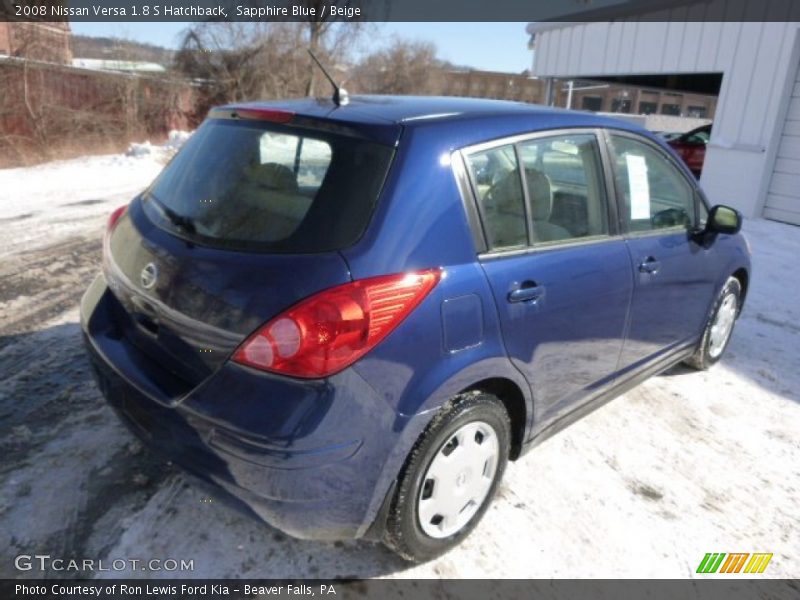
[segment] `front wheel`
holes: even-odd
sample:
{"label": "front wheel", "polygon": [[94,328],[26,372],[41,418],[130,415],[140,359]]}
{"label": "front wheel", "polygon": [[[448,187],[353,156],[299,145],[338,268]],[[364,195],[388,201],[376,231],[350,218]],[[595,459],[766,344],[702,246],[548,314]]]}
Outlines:
{"label": "front wheel", "polygon": [[726,282],[720,294],[717,299],[699,344],[693,355],[685,361],[688,365],[700,370],[707,370],[721,358],[729,342],[735,322],[739,313],[741,298],[741,283],[734,277],[730,277]]}
{"label": "front wheel", "polygon": [[413,448],[402,470],[387,520],[383,543],[407,560],[418,562],[432,559],[460,543],[477,525],[489,505],[506,466],[510,443],[510,424],[508,415],[502,403],[494,396],[480,392],[473,392],[455,398],[435,417]]}

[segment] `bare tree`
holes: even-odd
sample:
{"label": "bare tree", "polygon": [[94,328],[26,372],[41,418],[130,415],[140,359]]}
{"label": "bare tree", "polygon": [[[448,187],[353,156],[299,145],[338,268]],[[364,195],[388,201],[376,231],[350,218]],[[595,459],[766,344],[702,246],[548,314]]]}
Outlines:
{"label": "bare tree", "polygon": [[392,94],[433,94],[441,92],[441,80],[443,64],[437,57],[437,50],[433,43],[396,39],[387,47],[365,57],[356,68],[354,88],[363,93]]}
{"label": "bare tree", "polygon": [[[207,88],[210,103],[292,96],[313,96],[316,91],[316,69],[305,49],[310,49],[339,75],[345,70],[349,55],[368,25],[358,22],[339,22],[340,17],[323,20],[312,20],[298,22],[220,23],[198,23],[185,30],[182,43],[176,55],[175,66],[183,74],[204,84]],[[306,0],[303,5],[314,10],[316,15],[320,15],[324,4],[341,7],[359,5],[356,0],[346,0],[325,3],[321,0]]]}
{"label": "bare tree", "polygon": [[[352,46],[364,31],[366,26],[364,22],[352,21],[343,24],[338,17],[331,17],[331,6],[340,9],[354,9],[359,8],[364,4],[362,0],[337,0],[332,2],[323,0],[306,0],[302,3],[306,8],[313,9],[317,18],[306,21],[306,25],[308,40],[308,49],[316,55],[321,56],[328,60],[334,58],[334,67],[337,62],[336,57],[341,58]],[[308,56],[307,61],[308,68],[307,75],[306,96],[313,97],[316,91],[317,67]],[[323,6],[328,6],[325,19],[318,18],[323,14]]]}

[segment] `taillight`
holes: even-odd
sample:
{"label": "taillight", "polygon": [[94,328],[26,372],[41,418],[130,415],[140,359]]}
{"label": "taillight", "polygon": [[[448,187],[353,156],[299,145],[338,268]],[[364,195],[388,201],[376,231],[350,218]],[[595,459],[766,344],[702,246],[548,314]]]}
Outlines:
{"label": "taillight", "polygon": [[127,209],[127,205],[123,205],[114,210],[110,215],[108,219],[106,230],[106,234],[110,235],[121,217],[124,215]]}
{"label": "taillight", "polygon": [[114,229],[118,223],[120,219],[125,213],[127,209],[127,205],[125,205],[117,208],[111,213],[108,219],[103,239],[103,255],[104,265],[107,265],[106,261],[110,255],[110,239]]}
{"label": "taillight", "polygon": [[317,378],[329,376],[349,366],[372,349],[406,318],[432,290],[442,277],[439,268],[423,271],[364,279],[325,290],[302,301],[271,320],[250,336],[232,355],[235,362],[262,370],[303,378]]}

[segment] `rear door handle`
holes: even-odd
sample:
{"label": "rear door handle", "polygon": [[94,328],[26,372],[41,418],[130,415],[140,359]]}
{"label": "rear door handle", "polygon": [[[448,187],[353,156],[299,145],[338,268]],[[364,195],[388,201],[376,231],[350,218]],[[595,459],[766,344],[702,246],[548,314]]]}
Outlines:
{"label": "rear door handle", "polygon": [[644,273],[653,274],[657,273],[661,266],[659,261],[653,257],[649,255],[644,261],[639,264],[638,268],[640,272]]}
{"label": "rear door handle", "polygon": [[508,302],[536,301],[544,295],[545,288],[531,281],[525,281],[519,288],[512,291],[508,294]]}

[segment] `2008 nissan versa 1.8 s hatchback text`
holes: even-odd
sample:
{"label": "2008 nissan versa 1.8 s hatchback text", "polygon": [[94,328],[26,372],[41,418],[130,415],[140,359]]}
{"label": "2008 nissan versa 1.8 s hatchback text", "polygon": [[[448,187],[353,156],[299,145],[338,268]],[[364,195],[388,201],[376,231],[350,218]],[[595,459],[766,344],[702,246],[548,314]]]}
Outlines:
{"label": "2008 nissan versa 1.8 s hatchback text", "polygon": [[591,114],[494,101],[423,98],[355,97],[345,107],[317,99],[216,108],[147,190],[111,215],[105,237],[103,269],[82,300],[82,326],[101,390],[120,416],[146,443],[244,503],[264,520],[295,537],[380,539],[408,560],[427,560],[456,545],[476,526],[491,500],[508,460],[591,408],[680,361],[705,370],[721,358],[748,289],[750,262],[737,211],[721,206],[710,208],[688,169],[664,143],[637,127]]}

